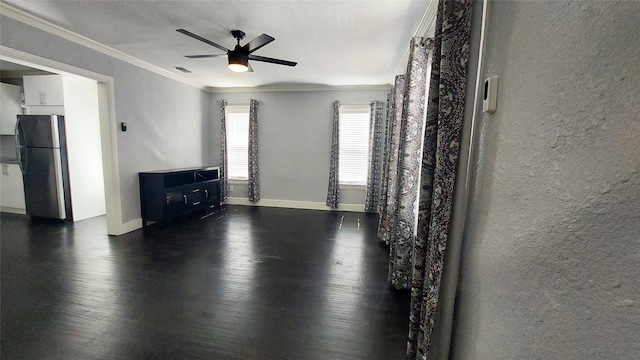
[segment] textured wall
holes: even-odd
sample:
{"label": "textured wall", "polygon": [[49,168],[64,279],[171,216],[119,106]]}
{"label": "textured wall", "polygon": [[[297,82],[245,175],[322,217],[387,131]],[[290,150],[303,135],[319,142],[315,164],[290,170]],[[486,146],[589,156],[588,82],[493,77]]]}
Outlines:
{"label": "textured wall", "polygon": [[452,348],[453,359],[637,359],[640,351],[640,179],[640,2],[512,2],[490,1],[483,76],[499,75],[498,109],[495,114],[480,116],[478,135],[477,170],[472,187],[471,209],[465,233]]}

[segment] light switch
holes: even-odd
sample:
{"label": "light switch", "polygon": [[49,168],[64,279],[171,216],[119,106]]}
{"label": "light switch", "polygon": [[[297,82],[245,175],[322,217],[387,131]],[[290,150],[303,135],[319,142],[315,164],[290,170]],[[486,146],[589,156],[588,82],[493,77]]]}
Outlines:
{"label": "light switch", "polygon": [[492,113],[496,112],[497,102],[498,75],[493,76],[489,77],[485,80],[484,84],[483,99],[483,112]]}

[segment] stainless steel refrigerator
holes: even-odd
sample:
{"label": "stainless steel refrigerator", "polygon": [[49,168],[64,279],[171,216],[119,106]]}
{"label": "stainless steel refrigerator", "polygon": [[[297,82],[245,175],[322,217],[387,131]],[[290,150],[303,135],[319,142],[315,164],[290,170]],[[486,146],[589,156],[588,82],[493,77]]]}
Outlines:
{"label": "stainless steel refrigerator", "polygon": [[59,115],[18,115],[15,134],[16,138],[18,163],[23,173],[26,208],[26,214],[35,217],[72,220],[72,215],[64,117]]}

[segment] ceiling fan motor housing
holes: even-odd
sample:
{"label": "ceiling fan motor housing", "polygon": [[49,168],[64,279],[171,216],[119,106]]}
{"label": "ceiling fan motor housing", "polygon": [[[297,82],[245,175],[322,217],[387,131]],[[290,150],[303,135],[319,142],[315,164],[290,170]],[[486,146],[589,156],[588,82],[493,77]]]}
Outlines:
{"label": "ceiling fan motor housing", "polygon": [[241,47],[237,45],[233,51],[229,51],[228,54],[228,60],[229,64],[238,64],[247,65],[249,60],[249,55],[248,51],[243,51]]}

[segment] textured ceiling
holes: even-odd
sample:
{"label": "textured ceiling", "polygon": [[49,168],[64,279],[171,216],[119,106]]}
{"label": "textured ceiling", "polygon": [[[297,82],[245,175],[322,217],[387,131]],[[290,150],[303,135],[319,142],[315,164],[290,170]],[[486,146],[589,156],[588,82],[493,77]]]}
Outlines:
{"label": "textured ceiling", "polygon": [[[1,0],[37,17],[124,53],[209,87],[246,87],[276,85],[311,84],[336,86],[345,85],[375,85],[392,83],[393,77],[403,69],[410,39],[424,22],[423,16],[433,11],[434,4],[428,0],[344,1],[292,1],[42,1],[31,1]],[[226,58],[187,59],[184,54],[220,54],[221,50],[176,32],[181,27],[228,48],[234,48],[235,42],[229,31],[239,29],[247,34],[241,45],[264,33],[273,36],[276,40],[255,52],[255,55],[277,58],[298,62],[296,67],[291,67],[252,61],[253,73],[236,74],[226,68]],[[184,74],[175,69],[176,65],[191,70],[192,74]]]}

